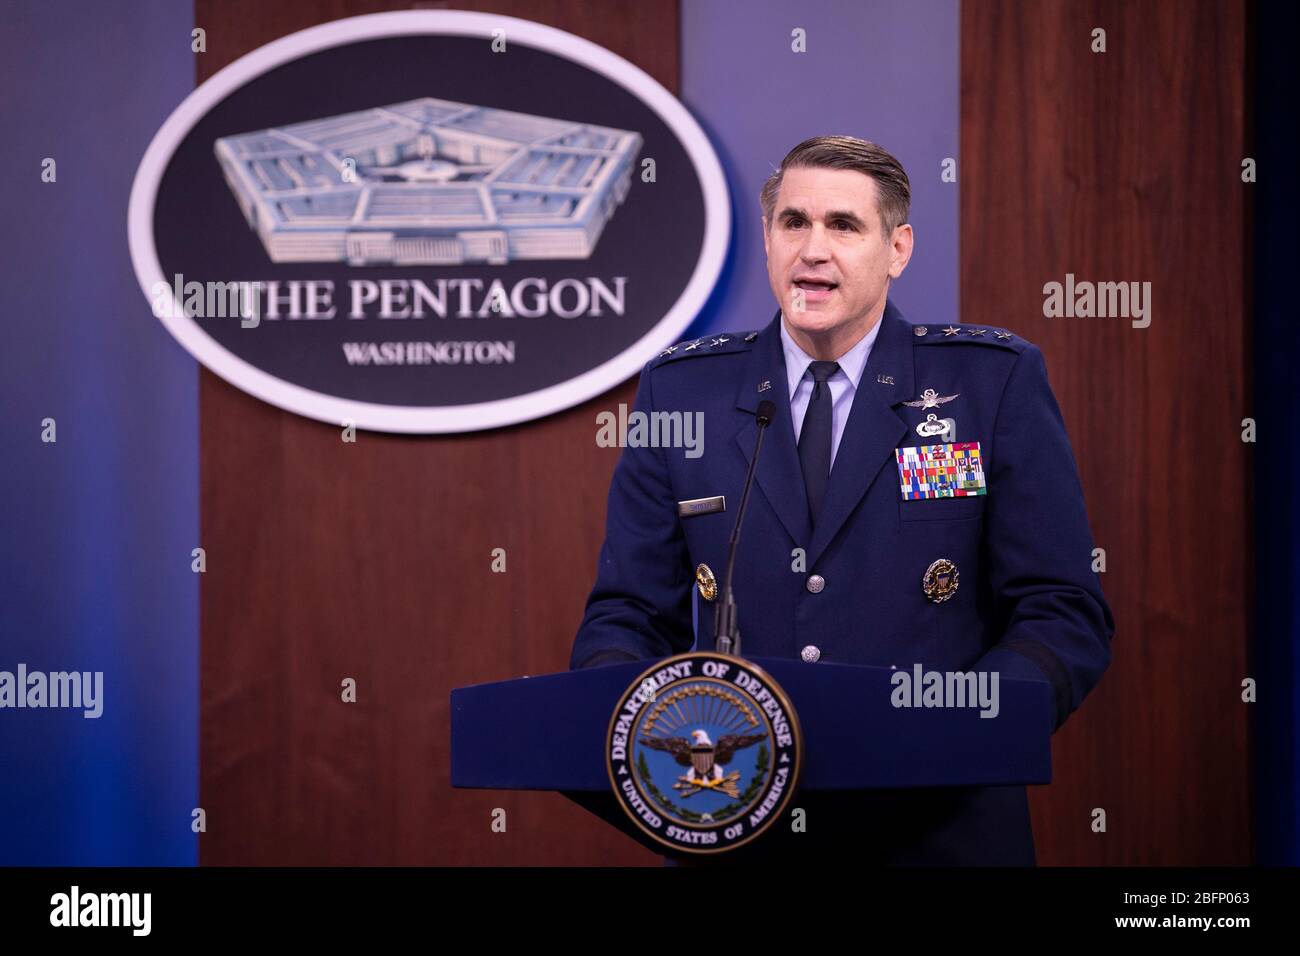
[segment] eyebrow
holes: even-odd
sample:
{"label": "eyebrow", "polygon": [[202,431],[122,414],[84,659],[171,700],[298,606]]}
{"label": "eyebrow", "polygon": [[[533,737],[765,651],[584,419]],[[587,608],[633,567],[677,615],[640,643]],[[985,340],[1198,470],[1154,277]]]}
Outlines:
{"label": "eyebrow", "polygon": [[[846,220],[861,229],[865,229],[866,223],[854,212],[847,210],[831,210],[826,214],[825,221],[833,221],[839,219]],[[785,207],[777,217],[781,222],[793,216],[809,220],[813,218],[802,209],[791,207]]]}

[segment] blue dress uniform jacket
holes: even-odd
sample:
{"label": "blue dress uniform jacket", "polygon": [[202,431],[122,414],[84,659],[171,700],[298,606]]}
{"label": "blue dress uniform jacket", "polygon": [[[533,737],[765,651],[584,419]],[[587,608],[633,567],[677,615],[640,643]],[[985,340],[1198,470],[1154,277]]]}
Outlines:
{"label": "blue dress uniform jacket", "polygon": [[[810,517],[795,440],[777,315],[760,333],[721,333],[667,349],[642,371],[633,411],[703,413],[702,455],[671,447],[629,447],[622,452],[609,492],[606,539],[569,665],[574,668],[713,648],[713,604],[699,601],[698,633],[692,633],[695,567],[706,562],[722,582],[730,533],[757,432],[754,415],[760,400],[771,399],[777,410],[765,439],[741,538],[734,584],[743,654],[836,662],[945,671],[996,670],[1002,677],[1048,681],[1054,690],[1058,727],[1097,683],[1109,662],[1113,620],[1092,567],[1093,545],[1075,462],[1039,349],[1002,328],[912,324],[890,302],[855,395],[816,523]],[[1034,854],[1025,789],[1021,786],[800,796],[796,802],[808,810],[808,833],[790,836],[779,825],[754,844],[725,855],[733,863],[823,850],[853,853],[871,862],[1033,864]],[[903,500],[895,449],[951,441],[980,442],[987,492],[980,496]],[[942,604],[928,600],[921,583],[928,566],[940,557],[953,561],[960,576],[956,593]],[[677,501],[725,495],[727,511],[679,518]],[[955,438],[922,438],[916,428],[932,414],[955,421]],[[935,409],[908,406],[927,389],[955,398]],[[811,839],[818,828],[829,841]]]}

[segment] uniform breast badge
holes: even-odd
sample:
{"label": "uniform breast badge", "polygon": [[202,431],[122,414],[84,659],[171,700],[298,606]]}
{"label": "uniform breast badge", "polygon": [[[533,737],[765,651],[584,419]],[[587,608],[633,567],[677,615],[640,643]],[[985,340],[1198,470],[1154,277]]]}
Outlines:
{"label": "uniform breast badge", "polygon": [[695,574],[697,586],[701,597],[708,601],[713,601],[717,593],[717,582],[714,574],[707,564],[701,563],[697,566]]}
{"label": "uniform breast badge", "polygon": [[938,407],[943,404],[953,401],[960,393],[947,396],[939,396],[936,389],[925,389],[922,393],[921,399],[914,401],[904,401],[903,404],[909,407],[920,408],[924,410]]}
{"label": "uniform breast badge", "polygon": [[935,604],[940,604],[952,597],[958,589],[959,573],[955,564],[946,558],[942,558],[933,562],[924,573],[922,580],[922,589],[928,599]]}
{"label": "uniform breast badge", "polygon": [[979,442],[936,444],[895,449],[902,498],[907,501],[986,495],[987,491],[982,457]]}
{"label": "uniform breast badge", "polygon": [[955,420],[951,418],[940,419],[933,413],[928,413],[926,420],[917,425],[916,432],[923,438],[937,438],[944,442],[951,442],[955,440],[956,436]]}

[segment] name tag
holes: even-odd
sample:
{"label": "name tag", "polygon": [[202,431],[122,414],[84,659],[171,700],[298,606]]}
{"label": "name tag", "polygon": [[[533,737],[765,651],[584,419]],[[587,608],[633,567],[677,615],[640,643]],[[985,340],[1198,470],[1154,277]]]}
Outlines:
{"label": "name tag", "polygon": [[681,501],[677,503],[679,517],[688,517],[721,512],[725,512],[725,496],[708,497]]}
{"label": "name tag", "polygon": [[986,495],[987,491],[979,442],[937,444],[896,449],[901,496],[905,500],[919,500]]}

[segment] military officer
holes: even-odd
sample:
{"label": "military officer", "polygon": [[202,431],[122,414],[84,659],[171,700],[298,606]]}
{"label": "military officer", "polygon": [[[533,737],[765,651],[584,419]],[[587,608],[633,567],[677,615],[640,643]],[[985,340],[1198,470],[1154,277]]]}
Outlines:
{"label": "military officer", "polygon": [[[734,515],[757,436],[756,409],[764,399],[775,403],[745,521],[733,583],[745,656],[795,657],[805,661],[1000,673],[1001,677],[1045,681],[1052,687],[1057,727],[1079,706],[1109,663],[1113,620],[1092,567],[1093,546],[1075,462],[1039,349],[1004,327],[905,318],[887,294],[912,255],[908,178],[898,160],[877,145],[851,137],[826,135],[796,145],[765,185],[760,198],[769,280],[780,309],[763,328],[708,336],[667,348],[643,369],[635,402],[637,412],[702,412],[703,454],[652,446],[624,449],[613,477],[597,577],[571,654],[572,668],[713,648],[713,604],[725,564]],[[905,863],[1033,864],[1034,853],[1024,786],[823,796],[820,842],[812,836],[819,810],[809,809],[809,833],[792,838],[779,827],[729,859],[769,859],[780,853],[844,850],[848,839],[861,859]]]}

